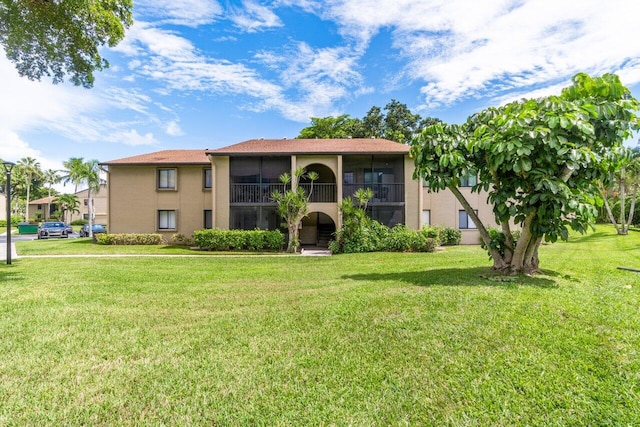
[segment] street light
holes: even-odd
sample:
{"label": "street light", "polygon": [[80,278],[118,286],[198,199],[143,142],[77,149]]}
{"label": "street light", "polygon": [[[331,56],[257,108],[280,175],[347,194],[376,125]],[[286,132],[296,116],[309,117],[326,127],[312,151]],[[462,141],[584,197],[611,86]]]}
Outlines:
{"label": "street light", "polygon": [[11,264],[11,257],[12,253],[11,242],[11,173],[15,163],[3,161],[3,165],[6,173],[6,186],[5,190],[6,198],[7,235],[6,240],[7,245],[6,252],[6,264],[9,265]]}

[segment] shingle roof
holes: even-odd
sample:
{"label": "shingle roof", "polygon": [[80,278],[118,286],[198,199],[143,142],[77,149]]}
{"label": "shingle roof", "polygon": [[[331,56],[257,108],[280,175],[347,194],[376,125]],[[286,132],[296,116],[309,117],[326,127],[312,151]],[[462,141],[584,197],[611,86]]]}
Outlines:
{"label": "shingle roof", "polygon": [[176,164],[210,164],[207,155],[264,155],[281,154],[285,155],[294,154],[408,154],[409,146],[384,139],[253,139],[222,148],[211,150],[166,150],[143,154],[135,156],[101,162],[102,165],[140,165],[163,164],[169,165]]}
{"label": "shingle roof", "polygon": [[393,154],[407,154],[410,146],[384,139],[253,139],[222,148],[206,151],[207,154],[216,155],[257,155],[280,154]]}
{"label": "shingle roof", "polygon": [[103,165],[137,165],[160,164],[208,164],[210,163],[204,149],[185,149],[183,150],[166,150],[149,153],[103,162],[100,163]]}
{"label": "shingle roof", "polygon": [[56,196],[48,196],[46,197],[30,201],[29,204],[44,204],[51,203],[55,202],[56,198]]}

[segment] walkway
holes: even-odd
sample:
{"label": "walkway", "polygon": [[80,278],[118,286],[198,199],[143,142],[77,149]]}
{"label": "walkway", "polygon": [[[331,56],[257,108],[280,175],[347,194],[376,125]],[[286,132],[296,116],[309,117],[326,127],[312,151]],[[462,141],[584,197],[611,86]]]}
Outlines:
{"label": "walkway", "polygon": [[[0,235],[1,239],[0,240],[0,261],[5,262],[6,264],[7,257],[7,253],[6,248],[7,250],[6,241],[6,233],[4,233]],[[11,256],[12,260],[18,258],[17,252],[16,251],[15,244],[12,240],[11,247],[12,251],[11,252]]]}

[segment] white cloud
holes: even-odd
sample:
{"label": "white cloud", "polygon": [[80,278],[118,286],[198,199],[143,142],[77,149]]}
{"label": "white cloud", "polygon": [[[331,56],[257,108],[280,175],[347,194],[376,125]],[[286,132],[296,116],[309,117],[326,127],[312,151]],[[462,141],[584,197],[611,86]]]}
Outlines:
{"label": "white cloud", "polygon": [[[428,105],[434,106],[451,104],[468,98],[503,97],[513,90],[522,92],[568,80],[573,74],[582,71],[594,74],[617,72],[628,86],[640,82],[640,43],[633,43],[637,38],[637,18],[640,14],[640,3],[636,0],[618,0],[604,4],[599,0],[523,0],[515,2],[508,0],[495,0],[487,2],[459,0],[327,0],[322,2],[306,2],[301,7],[326,19],[331,19],[338,25],[340,33],[364,49],[381,30],[386,29],[392,33],[393,47],[407,64],[396,78],[395,82],[425,82],[421,90]],[[297,6],[298,1],[280,0],[279,5]]]}
{"label": "white cloud", "polygon": [[157,145],[158,141],[154,137],[152,133],[147,133],[141,136],[136,129],[131,129],[126,132],[119,132],[109,137],[110,140],[117,141],[123,144],[133,146],[153,145]]}
{"label": "white cloud", "polygon": [[193,27],[208,24],[214,21],[216,17],[222,13],[222,9],[218,2],[211,0],[137,0],[135,4],[135,9],[136,13],[159,20],[166,23]]}
{"label": "white cloud", "polygon": [[167,123],[166,128],[166,133],[171,136],[180,136],[184,135],[184,131],[181,128],[178,122],[174,121],[171,121]]}
{"label": "white cloud", "polygon": [[270,9],[261,5],[254,1],[249,0],[243,2],[243,8],[235,7],[231,9],[231,13],[230,20],[238,27],[248,32],[254,32],[266,29],[284,26],[282,22],[276,14]]}

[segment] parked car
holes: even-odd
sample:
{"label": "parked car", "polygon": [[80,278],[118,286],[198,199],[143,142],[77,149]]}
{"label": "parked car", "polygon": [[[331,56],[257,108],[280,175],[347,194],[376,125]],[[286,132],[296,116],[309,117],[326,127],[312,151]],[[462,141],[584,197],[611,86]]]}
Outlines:
{"label": "parked car", "polygon": [[73,228],[70,224],[66,224],[66,228],[67,232],[69,235],[73,233]]}
{"label": "parked car", "polygon": [[[107,231],[105,226],[100,224],[93,224],[92,230],[94,235],[97,234],[102,233],[106,233]],[[84,224],[79,232],[80,237],[89,237],[89,224]]]}
{"label": "parked car", "polygon": [[37,239],[47,239],[53,237],[68,238],[68,234],[66,224],[59,222],[43,222],[38,228]]}

